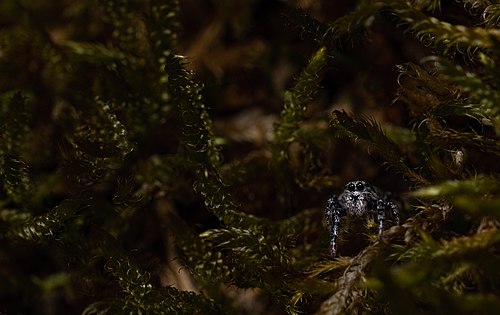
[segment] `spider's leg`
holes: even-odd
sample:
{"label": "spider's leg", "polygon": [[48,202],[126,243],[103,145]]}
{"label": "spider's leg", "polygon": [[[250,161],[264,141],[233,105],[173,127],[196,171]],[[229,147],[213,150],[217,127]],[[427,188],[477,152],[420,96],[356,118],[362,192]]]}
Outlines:
{"label": "spider's leg", "polygon": [[378,235],[379,239],[381,239],[383,230],[383,226],[385,218],[386,203],[382,200],[378,200],[376,204],[377,217],[378,231]]}
{"label": "spider's leg", "polygon": [[337,240],[339,231],[340,223],[340,219],[344,212],[342,207],[339,202],[337,196],[334,195],[329,198],[327,202],[327,206],[325,210],[325,214],[327,223],[330,229],[331,238],[330,245],[330,254],[334,257],[336,254]]}
{"label": "spider's leg", "polygon": [[400,225],[399,209],[397,205],[395,203],[391,202],[387,202],[387,208],[388,206],[391,210],[392,215],[397,225]]}

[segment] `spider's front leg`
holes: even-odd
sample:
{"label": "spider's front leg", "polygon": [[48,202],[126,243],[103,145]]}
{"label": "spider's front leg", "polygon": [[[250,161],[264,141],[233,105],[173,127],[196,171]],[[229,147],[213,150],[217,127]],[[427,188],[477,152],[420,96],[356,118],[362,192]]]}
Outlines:
{"label": "spider's front leg", "polygon": [[391,211],[392,216],[394,220],[397,225],[400,225],[399,210],[399,209],[395,203],[391,202],[387,202],[382,200],[378,200],[376,204],[377,215],[378,231],[378,235],[379,239],[381,239],[383,230],[383,226],[386,216],[386,211],[388,207]]}
{"label": "spider's front leg", "polygon": [[399,225],[400,225],[399,209],[398,207],[395,203],[391,202],[387,202],[387,207],[392,210],[391,211],[393,218],[398,226]]}
{"label": "spider's front leg", "polygon": [[337,196],[333,195],[328,199],[327,204],[325,211],[326,220],[329,228],[330,228],[331,239],[330,244],[330,253],[334,258],[336,254],[337,240],[339,231],[340,223],[341,216],[343,216],[345,212],[339,202]]}
{"label": "spider's front leg", "polygon": [[385,218],[386,204],[383,200],[378,200],[376,204],[377,217],[378,231],[378,237],[381,241],[382,238],[383,226]]}

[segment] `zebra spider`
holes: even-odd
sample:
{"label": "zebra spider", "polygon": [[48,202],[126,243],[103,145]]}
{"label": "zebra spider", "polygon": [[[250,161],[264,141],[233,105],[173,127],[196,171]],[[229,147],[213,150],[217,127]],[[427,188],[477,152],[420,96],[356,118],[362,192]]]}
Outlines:
{"label": "zebra spider", "polygon": [[399,209],[396,204],[388,200],[388,196],[375,187],[364,181],[357,180],[346,183],[345,189],[339,196],[333,195],[328,199],[325,211],[326,220],[331,233],[330,252],[332,256],[336,256],[337,246],[337,240],[342,217],[347,216],[355,217],[376,216],[378,227],[378,236],[381,240],[383,229],[383,225],[386,218],[386,211],[389,210],[396,224],[400,225],[399,213]]}

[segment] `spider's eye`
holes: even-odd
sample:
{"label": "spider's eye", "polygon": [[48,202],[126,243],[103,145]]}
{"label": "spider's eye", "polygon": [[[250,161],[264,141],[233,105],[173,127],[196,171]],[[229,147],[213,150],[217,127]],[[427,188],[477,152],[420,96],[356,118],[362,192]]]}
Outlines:
{"label": "spider's eye", "polygon": [[356,185],[356,190],[360,191],[364,189],[365,186],[364,185],[362,182],[358,182]]}
{"label": "spider's eye", "polygon": [[350,191],[355,191],[356,189],[356,187],[354,183],[349,183],[346,185],[346,189]]}

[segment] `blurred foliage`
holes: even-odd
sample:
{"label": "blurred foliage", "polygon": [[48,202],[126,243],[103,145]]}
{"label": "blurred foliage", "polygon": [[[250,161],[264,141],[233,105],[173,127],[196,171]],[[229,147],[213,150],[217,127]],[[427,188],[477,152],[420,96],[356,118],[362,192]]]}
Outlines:
{"label": "blurred foliage", "polygon": [[[499,140],[500,132],[500,6],[491,1],[388,0],[372,1],[209,1],[111,0],[21,1],[0,1],[0,314],[500,314],[500,221]],[[385,230],[382,241],[377,241],[369,220],[348,220],[339,240],[339,258],[328,257],[328,234],[323,216],[325,200],[352,179],[364,179],[390,193],[400,204],[403,224]]]}

